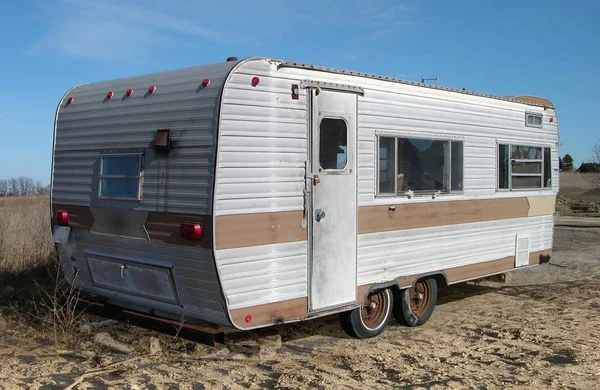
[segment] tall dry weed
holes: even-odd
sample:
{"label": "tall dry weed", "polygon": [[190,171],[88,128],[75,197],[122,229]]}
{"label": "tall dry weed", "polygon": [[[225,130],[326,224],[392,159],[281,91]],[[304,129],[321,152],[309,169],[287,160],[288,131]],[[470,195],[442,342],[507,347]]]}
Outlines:
{"label": "tall dry weed", "polygon": [[34,268],[47,266],[52,261],[54,250],[51,235],[49,196],[36,196],[34,197],[0,197],[0,274],[7,275],[17,275]]}

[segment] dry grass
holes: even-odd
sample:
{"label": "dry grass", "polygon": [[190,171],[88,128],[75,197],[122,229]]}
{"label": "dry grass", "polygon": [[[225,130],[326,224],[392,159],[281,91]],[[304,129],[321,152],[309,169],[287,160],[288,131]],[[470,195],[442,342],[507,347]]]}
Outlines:
{"label": "dry grass", "polygon": [[573,188],[585,191],[586,190],[590,190],[596,188],[600,185],[600,174],[591,173],[565,172],[560,172],[560,184],[561,190],[566,189],[564,190]]}
{"label": "dry grass", "polygon": [[0,276],[15,276],[29,271],[36,268],[46,267],[51,263],[54,256],[54,248],[51,237],[50,223],[51,219],[49,201],[49,196],[37,196],[33,197],[0,197]]}
{"label": "dry grass", "polygon": [[27,323],[50,335],[58,346],[59,340],[66,340],[80,321],[81,313],[75,309],[80,294],[77,286],[67,283],[60,269],[52,240],[51,227],[50,201],[48,196],[32,196],[28,197],[0,197],[0,316],[3,311],[14,317],[19,323]]}

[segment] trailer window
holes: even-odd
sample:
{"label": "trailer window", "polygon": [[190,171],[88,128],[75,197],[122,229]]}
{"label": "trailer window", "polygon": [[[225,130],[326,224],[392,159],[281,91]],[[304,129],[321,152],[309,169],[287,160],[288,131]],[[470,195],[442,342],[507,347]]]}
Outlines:
{"label": "trailer window", "polygon": [[139,154],[130,154],[126,155],[105,155],[101,156],[100,180],[99,193],[101,198],[106,198],[132,200],[139,200],[142,174],[142,156]]}
{"label": "trailer window", "polygon": [[460,141],[437,140],[417,138],[379,137],[378,182],[378,194],[384,196],[389,194],[396,195],[404,195],[410,191],[414,193],[429,193],[459,191],[463,191],[463,155],[464,143]]}
{"label": "trailer window", "polygon": [[541,128],[542,126],[542,115],[540,114],[526,113],[526,126],[533,127],[537,127]]}
{"label": "trailer window", "polygon": [[321,169],[342,170],[346,168],[347,162],[347,128],[346,123],[343,119],[325,118],[321,120],[320,129],[319,158]]}
{"label": "trailer window", "polygon": [[498,149],[498,188],[510,190],[533,189],[538,189],[551,186],[551,169],[550,148],[544,148],[535,146],[499,144]]}

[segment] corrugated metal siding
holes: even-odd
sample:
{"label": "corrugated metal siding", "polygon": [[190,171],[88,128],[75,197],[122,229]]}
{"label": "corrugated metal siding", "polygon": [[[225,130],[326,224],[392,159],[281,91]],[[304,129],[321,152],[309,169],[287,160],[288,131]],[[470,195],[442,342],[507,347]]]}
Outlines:
{"label": "corrugated metal siding", "polygon": [[552,247],[552,238],[553,216],[545,216],[446,226],[360,235],[358,255],[358,285],[384,282],[405,275],[413,275],[494,260],[515,255],[516,234],[528,234],[530,238],[529,249],[531,253]]}
{"label": "corrugated metal siding", "polygon": [[307,297],[307,267],[306,263],[307,241],[222,250],[218,250],[218,261],[222,284],[230,310],[303,297]]}
{"label": "corrugated metal siding", "polygon": [[[264,61],[252,61],[245,64],[232,74],[223,92],[223,100],[220,117],[218,166],[215,199],[215,215],[241,214],[297,210],[302,210],[303,204],[304,163],[307,158],[307,126],[306,93],[302,90],[298,100],[291,100],[291,80],[279,77],[276,67]],[[251,81],[254,76],[260,77],[260,85],[252,88]]]}
{"label": "corrugated metal siding", "polygon": [[[558,173],[553,171],[553,186],[552,190],[496,192],[496,140],[527,144],[532,143],[552,146],[553,166],[558,166],[558,143],[557,122],[549,123],[548,118],[556,115],[554,110],[507,101],[348,75],[281,67],[277,61],[259,60],[245,63],[235,70],[225,89],[221,115],[214,215],[260,213],[302,209],[303,168],[307,155],[307,134],[306,90],[301,90],[300,100],[291,100],[290,85],[306,80],[361,86],[365,92],[358,100],[358,184],[359,206],[421,202],[432,202],[431,197],[403,198],[377,198],[375,188],[375,171],[376,131],[393,135],[456,137],[464,140],[464,193],[438,197],[435,201],[479,199],[483,198],[555,195],[558,189]],[[399,276],[436,270],[514,255],[514,240],[517,232],[531,235],[530,251],[551,248],[553,217],[542,217],[363,235],[359,236],[359,285],[390,280]],[[285,244],[279,244],[265,252],[262,246],[216,251],[217,263],[230,309],[294,298],[307,293],[300,289],[294,273]],[[525,111],[544,113],[544,124],[542,129],[525,126]],[[261,270],[268,265],[268,276],[244,276],[244,270]],[[293,267],[307,266],[307,254],[295,260]],[[261,77],[259,86],[251,87],[251,79],[255,76]],[[296,291],[289,296],[278,291]],[[450,251],[438,249],[447,247],[455,249]]]}
{"label": "corrugated metal siding", "polygon": [[[142,201],[111,204],[111,207],[210,215],[212,211],[212,201],[217,114],[220,91],[225,79],[235,62],[217,64],[84,85],[72,90],[67,97],[74,97],[74,102],[69,105],[63,104],[59,109],[56,131],[52,194],[54,203],[86,206],[97,203],[97,168],[100,152],[108,150],[137,149],[145,151],[145,164]],[[168,155],[156,154],[149,146],[158,129],[170,129],[173,147]],[[206,77],[212,81],[205,89],[201,84]],[[151,95],[147,91],[152,84],[158,89]],[[132,96],[124,97],[128,88],[135,90]],[[106,94],[111,90],[115,96],[108,101]]]}
{"label": "corrugated metal siding", "polygon": [[[302,90],[298,100],[291,99],[291,83],[299,83],[298,79],[281,78],[276,66],[266,61],[251,61],[244,64],[232,74],[224,89],[220,117],[218,155],[215,195],[215,215],[265,213],[303,209],[304,167],[308,152],[307,129],[307,94]],[[259,246],[238,249],[216,250],[216,258],[223,289],[230,310],[240,308],[298,298],[307,297],[307,241],[291,243]],[[261,79],[258,87],[252,87],[251,80],[255,75]]]}
{"label": "corrugated metal siding", "polygon": [[[74,97],[74,102],[68,105],[63,101],[57,116],[53,165],[52,200],[56,204],[89,206],[97,210],[104,208],[206,215],[212,215],[216,131],[221,89],[235,62],[222,63],[80,86],[69,92],[65,98]],[[68,273],[75,264],[80,270],[80,282],[83,289],[125,303],[182,315],[224,325],[229,325],[219,283],[212,250],[186,246],[161,244],[115,236],[74,232],[72,243],[66,248],[70,255],[63,258],[63,267]],[[89,250],[110,258],[128,258],[171,264],[175,284],[182,307],[94,286],[90,277],[86,257]],[[132,149],[144,152],[143,190],[141,201],[98,201],[99,157],[105,151],[117,152]],[[169,153],[158,153],[149,145],[158,129],[171,129],[172,149]],[[201,84],[206,77],[212,82],[205,89]],[[135,90],[132,96],[124,97],[128,88]],[[151,85],[158,87],[152,95],[147,92]],[[105,99],[109,90],[115,94],[111,100]]]}
{"label": "corrugated metal siding", "polygon": [[[84,291],[145,307],[164,311],[223,325],[229,325],[222,296],[211,250],[192,247],[173,246],[147,242],[143,240],[127,239],[122,237],[74,232],[73,236],[74,248],[70,248],[71,255],[77,259],[73,262],[68,258],[63,258],[63,266],[76,265],[80,271],[79,280]],[[172,271],[181,306],[173,305],[101,288],[93,285],[86,258],[91,252],[110,258],[123,258],[136,260],[146,263],[156,263],[172,265]]]}

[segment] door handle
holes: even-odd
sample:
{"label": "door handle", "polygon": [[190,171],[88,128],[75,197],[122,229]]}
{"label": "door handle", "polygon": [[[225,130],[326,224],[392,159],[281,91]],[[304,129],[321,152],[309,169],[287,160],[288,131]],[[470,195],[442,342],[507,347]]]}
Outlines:
{"label": "door handle", "polygon": [[316,209],[315,212],[315,220],[318,222],[320,222],[321,219],[325,218],[325,214],[326,215],[324,211],[320,209]]}

